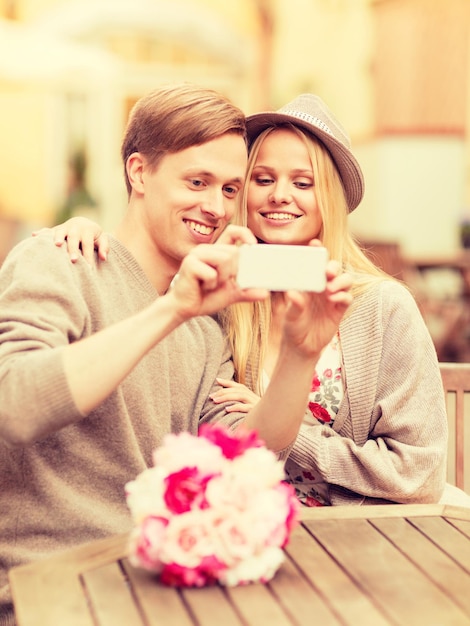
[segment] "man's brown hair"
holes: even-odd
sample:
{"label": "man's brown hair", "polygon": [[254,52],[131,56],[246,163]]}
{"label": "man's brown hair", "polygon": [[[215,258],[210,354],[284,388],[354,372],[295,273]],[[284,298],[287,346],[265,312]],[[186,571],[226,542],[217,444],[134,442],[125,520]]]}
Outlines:
{"label": "man's brown hair", "polygon": [[126,169],[127,160],[131,154],[138,152],[145,156],[152,169],[156,167],[165,154],[178,152],[195,145],[199,145],[215,139],[227,133],[234,133],[246,138],[245,116],[242,111],[221,94],[213,90],[186,83],[175,85],[167,85],[153,91],[143,97],[136,103],[131,111],[121,150],[128,193],[130,194],[131,188]]}

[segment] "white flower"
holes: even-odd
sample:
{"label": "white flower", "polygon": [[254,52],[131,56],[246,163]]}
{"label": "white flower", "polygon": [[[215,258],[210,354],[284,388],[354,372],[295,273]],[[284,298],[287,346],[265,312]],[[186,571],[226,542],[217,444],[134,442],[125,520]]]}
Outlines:
{"label": "white flower", "polygon": [[234,459],[229,471],[241,478],[244,477],[251,484],[252,489],[259,490],[273,487],[285,478],[284,464],[278,460],[275,454],[270,450],[264,447],[246,449],[244,454]]}
{"label": "white flower", "polygon": [[161,515],[165,516],[169,513],[163,498],[165,487],[164,480],[166,476],[166,471],[159,467],[154,467],[145,470],[133,481],[128,482],[125,487],[127,502],[134,520],[137,524],[141,523],[147,516],[157,516]]}
{"label": "white flower", "polygon": [[220,448],[214,445],[206,439],[195,437],[189,433],[185,432],[177,434],[170,434],[166,435],[163,441],[163,445],[155,451],[153,457],[154,465],[165,469],[169,474],[180,470],[186,467],[198,467],[201,473],[206,473],[211,474],[220,472],[227,462]]}
{"label": "white flower", "polygon": [[252,520],[250,515],[236,507],[227,506],[213,509],[218,513],[214,519],[214,529],[218,538],[216,556],[230,567],[252,556],[264,547],[264,541],[258,534],[253,532],[253,527]]}
{"label": "white flower", "polygon": [[259,554],[250,557],[240,562],[235,566],[225,571],[220,574],[220,583],[228,586],[234,586],[251,582],[268,582],[274,575],[282,563],[285,557],[283,552],[280,548],[268,547]]}

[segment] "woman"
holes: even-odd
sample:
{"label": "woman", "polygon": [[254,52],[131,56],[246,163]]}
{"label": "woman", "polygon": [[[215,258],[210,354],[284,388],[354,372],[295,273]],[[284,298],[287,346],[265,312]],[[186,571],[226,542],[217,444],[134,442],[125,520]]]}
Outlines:
{"label": "woman", "polygon": [[[363,193],[363,176],[359,165],[351,151],[347,134],[326,105],[314,94],[302,94],[277,112],[258,113],[247,118],[250,153],[243,204],[234,221],[248,226],[262,243],[305,245],[316,237],[354,278],[354,302],[340,325],[339,331],[324,351],[317,365],[305,418],[286,465],[287,476],[303,503],[310,506],[385,502],[414,503],[446,501],[470,505],[470,497],[445,484],[447,437],[447,419],[439,369],[434,346],[414,299],[404,286],[375,267],[360,250],[348,230],[348,215],[360,203]],[[269,302],[237,305],[226,311],[221,320],[233,349],[237,381],[219,380],[222,389],[213,396],[215,402],[233,400],[232,410],[248,410],[259,398],[268,384],[277,355],[286,302],[284,293],[272,293]],[[89,230],[76,233],[72,228],[73,240],[68,242],[73,255],[78,252],[77,240],[85,240],[85,250],[93,245]],[[56,231],[59,245],[71,230],[67,224]],[[106,246],[98,230],[94,231],[103,256]]]}

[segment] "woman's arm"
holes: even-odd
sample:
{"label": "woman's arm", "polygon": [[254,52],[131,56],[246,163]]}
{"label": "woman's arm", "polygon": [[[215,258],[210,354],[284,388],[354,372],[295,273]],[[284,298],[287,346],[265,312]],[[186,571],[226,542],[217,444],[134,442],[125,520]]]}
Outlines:
{"label": "woman's arm", "polygon": [[247,414],[244,422],[247,427],[256,429],[262,439],[269,442],[269,447],[280,452],[295,441],[304,417],[316,365],[323,349],[333,338],[345,313],[352,302],[352,295],[350,291],[352,280],[349,274],[342,272],[340,265],[334,261],[329,261],[326,270],[327,285],[322,293],[290,291],[286,295],[288,303],[283,322],[281,345],[270,383],[262,397]]}

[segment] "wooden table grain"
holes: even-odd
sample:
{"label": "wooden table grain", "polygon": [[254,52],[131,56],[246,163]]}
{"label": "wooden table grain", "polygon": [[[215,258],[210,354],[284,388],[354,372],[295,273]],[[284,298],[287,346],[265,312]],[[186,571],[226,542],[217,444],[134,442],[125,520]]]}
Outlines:
{"label": "wooden table grain", "polygon": [[18,626],[265,626],[327,626],[331,625],[354,626],[425,626],[470,625],[470,509],[437,505],[385,505],[360,507],[328,507],[302,510],[302,524],[296,528],[286,549],[286,560],[270,583],[228,588],[216,586],[202,589],[179,589],[162,586],[151,574],[132,567],[126,558],[127,535],[117,536],[76,547],[44,560],[12,569],[9,573]]}

